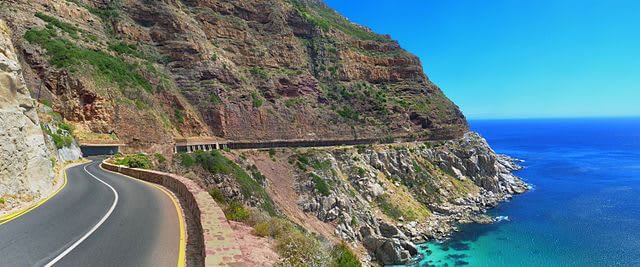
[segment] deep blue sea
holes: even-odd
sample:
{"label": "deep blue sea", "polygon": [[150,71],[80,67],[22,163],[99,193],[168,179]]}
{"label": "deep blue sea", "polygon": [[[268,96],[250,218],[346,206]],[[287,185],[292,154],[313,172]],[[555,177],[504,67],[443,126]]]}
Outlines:
{"label": "deep blue sea", "polygon": [[466,225],[447,242],[422,245],[421,249],[425,257],[420,266],[640,266],[640,118],[620,118],[616,119],[572,119],[471,121],[471,128],[485,137],[496,152],[506,154],[524,160],[525,169],[516,173],[534,187],[532,191],[517,196],[489,212],[493,216],[508,216],[509,220],[490,225]]}

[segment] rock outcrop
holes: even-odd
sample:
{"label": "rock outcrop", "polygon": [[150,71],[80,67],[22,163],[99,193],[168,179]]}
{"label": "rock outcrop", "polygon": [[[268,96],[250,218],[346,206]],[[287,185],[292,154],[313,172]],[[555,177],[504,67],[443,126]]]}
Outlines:
{"label": "rock outcrop", "polygon": [[[445,141],[331,148],[284,150],[273,151],[265,160],[266,152],[245,152],[236,159],[243,166],[255,168],[266,177],[265,187],[278,187],[270,189],[278,199],[288,194],[288,198],[276,201],[290,218],[301,217],[289,206],[296,202],[298,210],[314,217],[325,226],[303,221],[297,222],[318,234],[327,235],[326,226],[334,230],[329,239],[336,237],[347,242],[360,245],[368,251],[372,258],[386,264],[407,264],[418,254],[415,244],[448,237],[460,223],[493,223],[494,219],[485,215],[486,211],[512,196],[526,191],[528,187],[521,179],[511,173],[519,168],[514,159],[495,153],[479,134],[471,132],[458,139]],[[293,175],[289,184],[282,184],[283,176]],[[292,186],[296,193],[290,193],[280,187]]]}
{"label": "rock outcrop", "polygon": [[10,37],[10,31],[4,21],[0,19],[0,152],[0,198],[7,199],[21,199],[28,200],[37,198],[52,187],[52,180],[53,176],[52,163],[49,157],[37,114],[35,101],[31,98],[23,77],[20,63]]}

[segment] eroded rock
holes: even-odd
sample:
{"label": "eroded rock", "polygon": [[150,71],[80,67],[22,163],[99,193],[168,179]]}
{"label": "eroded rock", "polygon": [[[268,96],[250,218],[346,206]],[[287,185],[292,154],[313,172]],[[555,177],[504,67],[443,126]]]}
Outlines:
{"label": "eroded rock", "polygon": [[10,37],[10,31],[4,21],[0,19],[0,165],[0,197],[5,198],[8,194],[17,199],[30,199],[39,197],[52,187],[52,180],[53,176],[52,165],[48,155],[43,133],[40,127],[35,107],[35,102],[30,96],[23,77],[21,68]]}

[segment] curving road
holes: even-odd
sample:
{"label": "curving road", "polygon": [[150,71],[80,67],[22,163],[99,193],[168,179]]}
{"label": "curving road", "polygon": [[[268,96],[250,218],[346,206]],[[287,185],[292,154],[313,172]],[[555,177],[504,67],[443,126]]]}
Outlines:
{"label": "curving road", "polygon": [[0,222],[0,266],[182,266],[178,258],[184,256],[179,252],[184,249],[181,240],[182,218],[177,209],[173,199],[156,186],[104,170],[99,167],[100,160],[94,158],[92,162],[67,169],[67,184],[62,190],[40,206],[10,221]]}

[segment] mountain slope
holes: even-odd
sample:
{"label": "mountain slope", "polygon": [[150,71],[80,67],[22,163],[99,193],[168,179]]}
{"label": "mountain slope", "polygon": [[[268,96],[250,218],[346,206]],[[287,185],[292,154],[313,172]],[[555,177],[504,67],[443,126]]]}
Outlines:
{"label": "mountain slope", "polygon": [[211,136],[235,140],[392,138],[447,139],[459,137],[469,129],[461,112],[424,74],[418,58],[402,49],[396,41],[350,22],[320,2],[276,0],[263,1],[187,0],[183,1],[103,0],[33,1],[14,0],[3,2],[0,15],[9,21],[24,61],[26,79],[37,91],[33,96],[53,103],[54,109],[77,126],[76,136],[89,140],[116,138],[128,144],[131,150],[169,150],[174,137]]}

